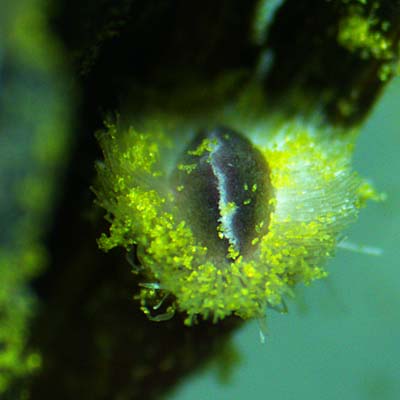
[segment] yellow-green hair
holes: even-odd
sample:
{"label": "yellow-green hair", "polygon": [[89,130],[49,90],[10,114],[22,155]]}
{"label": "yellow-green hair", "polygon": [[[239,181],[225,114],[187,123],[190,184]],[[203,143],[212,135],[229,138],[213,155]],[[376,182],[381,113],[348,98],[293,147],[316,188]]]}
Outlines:
{"label": "yellow-green hair", "polygon": [[[233,314],[245,319],[262,316],[268,306],[279,306],[295,284],[302,282],[306,284],[327,275],[323,267],[327,259],[332,256],[345,228],[357,217],[359,209],[367,198],[373,197],[373,190],[350,168],[352,149],[351,143],[343,139],[324,139],[307,126],[298,123],[290,124],[273,134],[266,132],[255,146],[265,159],[270,171],[271,197],[264,200],[270,204],[270,215],[265,215],[266,230],[261,220],[256,229],[256,236],[250,240],[254,249],[249,256],[232,251],[222,261],[196,237],[190,221],[184,218],[181,206],[177,208],[176,191],[185,191],[184,187],[174,188],[171,182],[171,170],[185,168],[174,164],[182,150],[182,142],[189,142],[190,134],[178,136],[170,133],[139,132],[132,127],[120,130],[116,124],[108,123],[107,130],[97,135],[105,158],[98,165],[98,183],[95,189],[98,204],[106,210],[111,229],[98,240],[100,248],[107,251],[117,246],[125,247],[129,251],[135,247],[143,270],[143,285],[139,296],[145,313],[151,315],[151,305],[169,293],[171,300],[168,311],[178,310],[187,313],[186,323],[191,324],[198,317],[217,321]],[[205,142],[199,148],[188,151],[193,157],[210,150],[210,143]],[[246,135],[251,141],[251,132]],[[258,190],[251,187],[247,190]]]}

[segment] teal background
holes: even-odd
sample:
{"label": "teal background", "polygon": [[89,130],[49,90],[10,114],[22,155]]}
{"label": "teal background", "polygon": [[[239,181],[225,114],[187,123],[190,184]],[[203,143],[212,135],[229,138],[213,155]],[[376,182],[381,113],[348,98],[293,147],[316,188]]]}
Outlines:
{"label": "teal background", "polygon": [[330,276],[327,280],[315,283],[310,287],[297,289],[297,299],[289,301],[289,315],[283,315],[269,311],[269,334],[265,346],[260,343],[257,322],[250,322],[234,335],[234,342],[242,356],[241,364],[236,368],[227,384],[220,384],[214,367],[207,368],[187,380],[169,396],[169,400],[212,400],[256,399],[361,400],[400,400],[400,275],[399,270],[400,206],[400,79],[396,78],[388,87],[361,131],[355,154],[355,169],[362,175],[369,178],[377,189],[388,194],[385,203],[371,204],[361,212],[360,219],[348,232],[349,242],[382,248],[382,256],[365,255],[339,249],[336,258],[329,263]]}

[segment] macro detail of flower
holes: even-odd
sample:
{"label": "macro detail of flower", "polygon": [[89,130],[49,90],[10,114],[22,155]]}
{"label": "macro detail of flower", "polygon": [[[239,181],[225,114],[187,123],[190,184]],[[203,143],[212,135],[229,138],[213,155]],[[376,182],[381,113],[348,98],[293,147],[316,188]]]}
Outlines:
{"label": "macro detail of flower", "polygon": [[[351,169],[352,139],[318,134],[311,126],[292,122],[272,133],[263,135],[240,132],[224,126],[184,134],[178,128],[168,132],[119,128],[118,123],[107,123],[107,130],[97,135],[105,158],[97,166],[99,178],[95,190],[98,204],[106,210],[111,226],[108,234],[103,234],[99,240],[100,248],[107,251],[117,246],[125,247],[128,252],[136,250],[144,282],[139,296],[143,311],[155,320],[168,319],[177,310],[187,314],[185,322],[190,325],[199,317],[217,321],[234,314],[246,319],[263,317],[268,306],[279,307],[297,283],[307,283],[327,276],[324,266],[327,259],[332,256],[348,225],[356,219],[360,208],[367,199],[375,196],[373,189]],[[168,303],[165,312],[152,316],[164,300]]]}

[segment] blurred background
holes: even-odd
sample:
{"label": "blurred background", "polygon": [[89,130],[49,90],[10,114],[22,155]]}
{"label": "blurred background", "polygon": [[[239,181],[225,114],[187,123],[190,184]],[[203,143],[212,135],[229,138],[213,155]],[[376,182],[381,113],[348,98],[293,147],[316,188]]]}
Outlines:
{"label": "blurred background", "polygon": [[380,247],[384,253],[379,256],[367,255],[339,249],[335,258],[329,264],[330,275],[327,280],[313,283],[310,287],[297,289],[297,299],[289,301],[289,315],[280,315],[273,311],[269,312],[269,335],[264,345],[260,344],[257,322],[250,322],[234,334],[234,342],[240,352],[241,362],[231,375],[226,385],[219,382],[217,367],[206,369],[187,380],[170,396],[170,400],[194,400],[217,399],[222,400],[263,398],[285,400],[293,399],[324,400],[348,399],[355,400],[396,400],[400,398],[400,217],[400,111],[400,79],[396,78],[387,88],[361,131],[355,153],[355,169],[364,176],[370,179],[378,190],[387,194],[387,200],[382,203],[371,203],[361,212],[359,220],[348,232],[348,240],[354,244]]}

